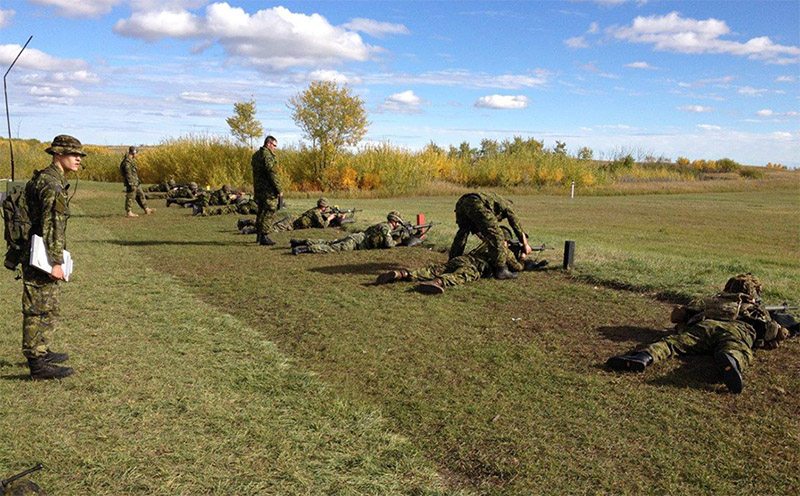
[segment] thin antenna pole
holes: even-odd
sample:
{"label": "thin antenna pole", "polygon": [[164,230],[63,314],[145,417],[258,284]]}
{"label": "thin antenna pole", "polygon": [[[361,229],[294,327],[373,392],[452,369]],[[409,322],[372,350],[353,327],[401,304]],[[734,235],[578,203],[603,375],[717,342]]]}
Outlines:
{"label": "thin antenna pole", "polygon": [[7,88],[6,78],[18,59],[29,43],[33,36],[31,35],[26,42],[4,75],[3,80],[4,86],[5,106],[7,121],[8,132],[10,152],[11,174],[11,180],[15,181],[15,165],[12,140],[9,109],[8,105]]}

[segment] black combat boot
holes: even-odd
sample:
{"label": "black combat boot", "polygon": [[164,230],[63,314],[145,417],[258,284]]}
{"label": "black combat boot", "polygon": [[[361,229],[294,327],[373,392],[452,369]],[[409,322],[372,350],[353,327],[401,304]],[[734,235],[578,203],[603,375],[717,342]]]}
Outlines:
{"label": "black combat boot", "polygon": [[409,275],[408,271],[404,269],[395,270],[389,271],[379,275],[376,280],[376,284],[385,284],[394,282],[406,279]]}
{"label": "black combat boot", "polygon": [[738,394],[742,392],[743,386],[743,378],[738,363],[734,357],[727,353],[723,352],[718,352],[714,354],[715,363],[719,366],[723,381],[731,393]]}
{"label": "black combat boot", "polygon": [[72,368],[59,366],[51,364],[45,361],[43,357],[30,359],[29,357],[28,362],[30,370],[30,375],[32,380],[42,380],[59,379],[64,378],[70,375],[75,371]]}
{"label": "black combat boot", "polygon": [[261,234],[260,240],[259,241],[259,245],[266,246],[271,246],[276,244],[276,242],[269,238],[267,234]]}
{"label": "black combat boot", "polygon": [[645,368],[653,363],[653,356],[644,351],[612,357],[605,363],[612,369],[618,371],[624,371],[643,372]]}
{"label": "black combat boot", "polygon": [[174,202],[174,199],[171,198],[167,198],[166,201],[166,206],[167,208],[171,206]]}
{"label": "black combat boot", "polygon": [[49,350],[47,350],[46,354],[42,357],[45,362],[52,363],[61,363],[67,361],[69,358],[68,354],[64,353],[60,353]]}
{"label": "black combat boot", "polygon": [[292,253],[293,255],[297,255],[306,253],[310,253],[309,247],[306,245],[297,245],[299,246],[294,246],[292,249]]}
{"label": "black combat boot", "polygon": [[237,230],[242,231],[245,226],[248,226],[253,224],[254,223],[250,220],[252,219],[243,218],[239,218],[237,222]]}
{"label": "black combat boot", "polygon": [[290,245],[291,247],[302,246],[307,246],[308,244],[307,240],[303,239],[291,239],[290,241]]}
{"label": "black combat boot", "polygon": [[445,290],[442,279],[436,279],[429,282],[425,282],[418,285],[415,288],[417,291],[426,294],[443,294]]}
{"label": "black combat boot", "polygon": [[542,269],[548,265],[548,260],[542,260],[538,261],[536,260],[526,260],[524,263],[524,271],[531,271],[535,270]]}
{"label": "black combat boot", "polygon": [[494,275],[495,279],[512,279],[517,278],[517,274],[510,271],[505,267],[501,267],[503,268],[496,269]]}

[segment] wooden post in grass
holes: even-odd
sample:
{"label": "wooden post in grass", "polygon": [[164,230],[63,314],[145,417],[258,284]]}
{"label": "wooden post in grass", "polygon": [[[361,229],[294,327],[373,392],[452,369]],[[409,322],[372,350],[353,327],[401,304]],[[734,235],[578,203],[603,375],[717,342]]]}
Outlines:
{"label": "wooden post in grass", "polygon": [[[416,225],[420,226],[425,224],[425,217],[424,213],[418,213],[416,217]],[[425,235],[426,234],[422,234],[419,238],[424,240]]]}
{"label": "wooden post in grass", "polygon": [[575,241],[567,240],[564,245],[563,268],[564,270],[568,270],[572,268],[574,263]]}

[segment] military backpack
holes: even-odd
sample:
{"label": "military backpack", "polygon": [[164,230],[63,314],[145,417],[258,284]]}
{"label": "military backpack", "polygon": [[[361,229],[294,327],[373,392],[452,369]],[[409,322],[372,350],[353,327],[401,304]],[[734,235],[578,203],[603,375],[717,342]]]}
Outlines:
{"label": "military backpack", "polygon": [[[10,270],[16,270],[26,257],[30,239],[30,232],[32,226],[26,200],[26,185],[18,185],[11,188],[7,196],[2,203],[4,226],[4,235],[7,249],[3,266]],[[38,176],[38,170],[34,175],[32,180]]]}

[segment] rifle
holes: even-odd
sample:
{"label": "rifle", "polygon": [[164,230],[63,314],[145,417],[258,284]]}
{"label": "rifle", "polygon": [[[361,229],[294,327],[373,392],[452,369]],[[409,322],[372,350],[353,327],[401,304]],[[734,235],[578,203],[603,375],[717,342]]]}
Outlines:
{"label": "rifle", "polygon": [[800,309],[800,306],[794,305],[789,305],[787,301],[782,304],[778,305],[763,306],[763,309],[769,312],[776,311],[781,312],[785,312],[789,310],[793,310]]}
{"label": "rifle", "polygon": [[401,224],[391,232],[392,237],[401,237],[401,243],[406,246],[415,246],[421,243],[423,238],[434,225],[434,223],[432,222],[427,224],[421,224],[413,225],[409,223],[403,223]]}
{"label": "rifle", "polygon": [[30,468],[8,478],[0,481],[0,494],[4,494],[6,488],[12,484],[15,481],[43,468],[43,466],[41,463],[37,463],[36,465]]}
{"label": "rifle", "polygon": [[358,212],[363,211],[363,209],[357,209],[355,208],[342,210],[336,206],[330,208],[330,213],[337,215],[343,216],[350,215],[354,214]]}

